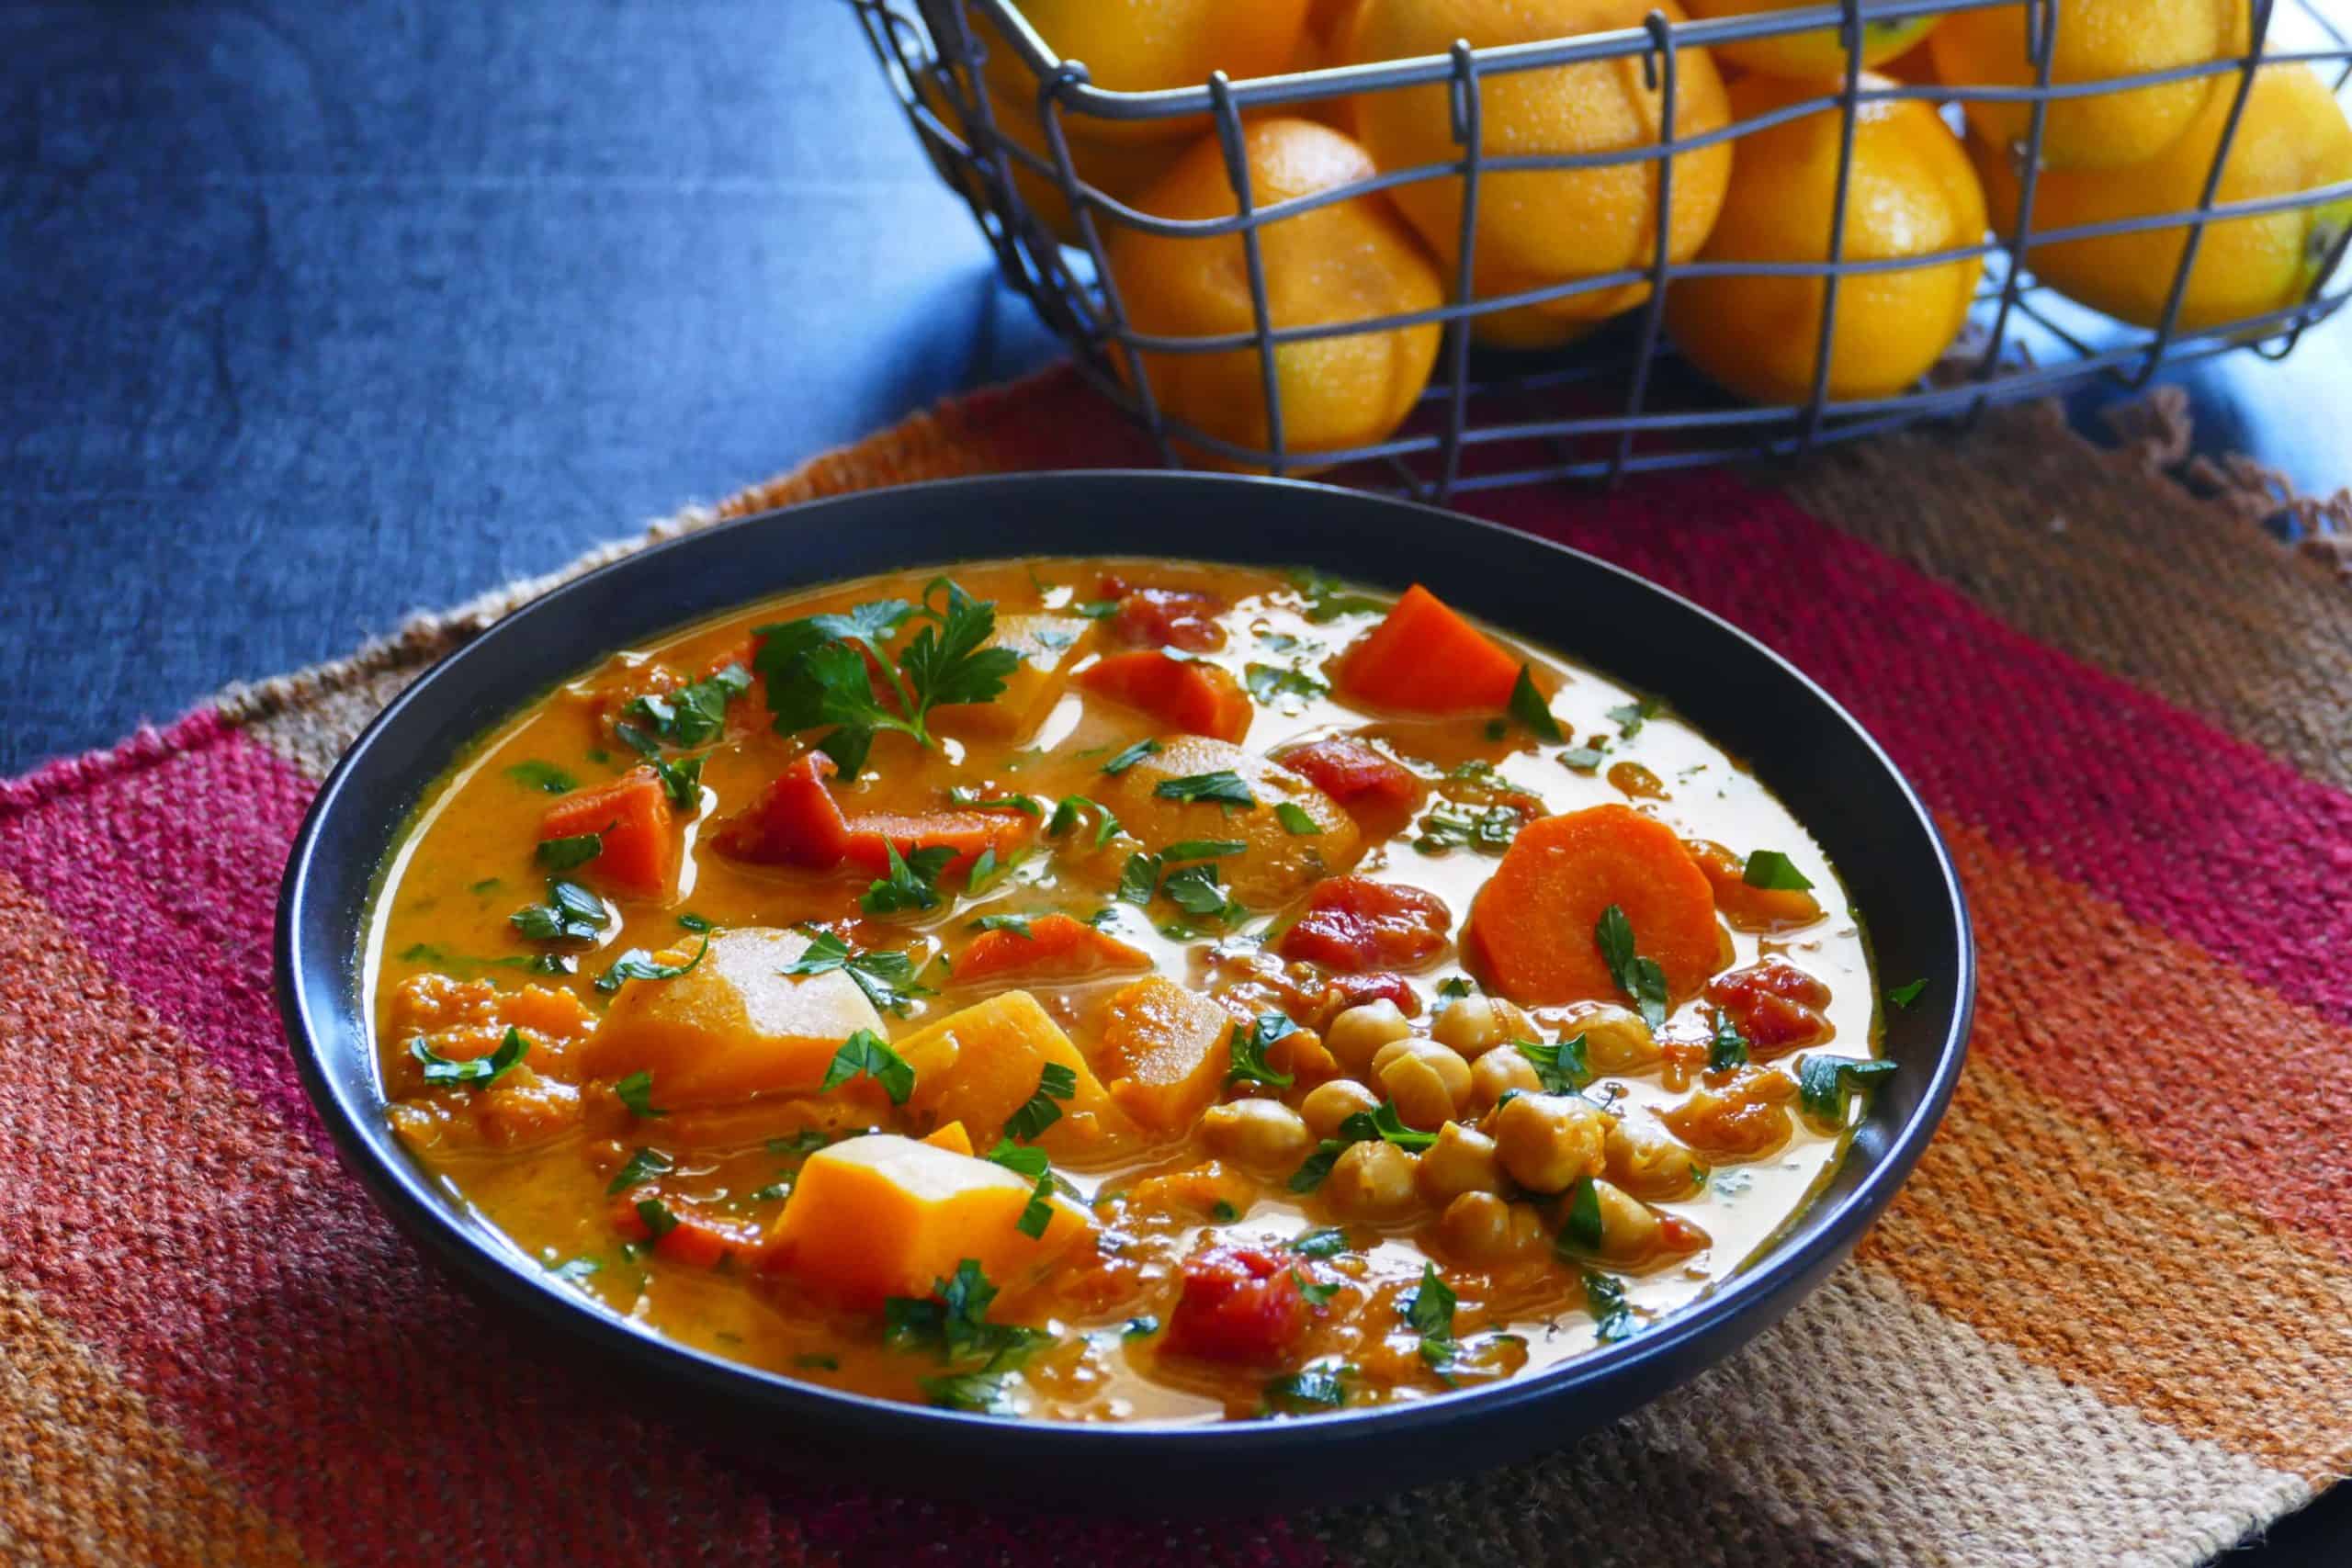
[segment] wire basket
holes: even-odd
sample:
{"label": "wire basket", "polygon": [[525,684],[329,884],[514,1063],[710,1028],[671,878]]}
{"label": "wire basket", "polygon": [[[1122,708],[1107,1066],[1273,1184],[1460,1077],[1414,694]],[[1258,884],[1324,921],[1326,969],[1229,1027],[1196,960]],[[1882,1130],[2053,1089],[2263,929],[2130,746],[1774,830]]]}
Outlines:
{"label": "wire basket", "polygon": [[[1804,453],[1815,446],[1935,419],[1968,421],[1990,405],[2045,395],[2095,377],[2134,389],[2168,367],[2244,347],[2277,359],[2352,293],[2332,281],[2352,233],[2337,234],[2300,302],[2256,316],[2188,327],[2182,301],[2208,223],[2352,200],[2352,180],[2264,200],[2219,201],[2222,175],[2259,65],[2306,62],[2340,96],[2352,71],[2352,42],[2311,0],[2253,0],[2246,55],[2098,83],[2053,83],[2057,0],[1860,0],[1690,23],[1650,13],[1644,27],[1527,44],[1227,82],[1220,73],[1197,88],[1118,93],[1090,86],[1083,63],[1059,60],[1006,0],[851,0],[885,73],[944,179],[967,199],[1006,278],[1073,349],[1081,373],[1148,431],[1164,459],[1294,474],[1341,467],[1368,487],[1427,500],[1547,479],[1614,481],[1623,474]],[[2025,105],[2017,223],[1988,241],[1889,262],[1848,257],[1845,229],[1858,104],[1903,99]],[[1462,180],[1461,265],[1441,307],[1327,326],[1277,326],[1272,319],[1260,234],[1265,224],[1357,196],[1426,180]],[[2219,74],[2233,98],[2198,204],[2182,211],[2061,228],[2034,227],[2034,197],[2049,107],[2071,98]],[[1678,261],[1668,254],[1676,155],[1829,108],[1842,117],[1828,260],[1778,263]],[[1481,179],[1494,173],[1655,164],[1654,237],[1646,265],[1489,299],[1472,297],[1475,221]],[[1447,87],[1458,157],[1256,209],[1242,152],[1243,115],[1435,85]],[[1770,407],[1735,402],[1680,361],[1662,331],[1667,288],[1679,278],[1736,274],[1825,279],[1810,398]],[[1442,322],[1445,338],[1420,403],[1394,435],[1369,445],[1303,454],[1287,444],[1273,350],[1283,344]],[[1979,256],[1983,276],[1962,338],[1923,381],[1894,395],[1846,400],[1827,395],[1841,280]],[[1578,63],[1635,59],[1663,107],[1658,140],[1618,152],[1498,156],[1481,151],[1482,84],[1498,75]],[[1251,301],[1251,331],[1186,337],[1136,330],[1104,259],[1106,240],[1121,227],[1173,238],[1239,237]],[[1195,222],[1151,217],[1078,175],[1069,130],[1181,118],[1202,120],[1219,137],[1237,215]],[[1845,40],[1844,81],[1797,105],[1678,140],[1672,114],[1683,51],[1828,28]],[[1863,28],[1998,6],[2023,8],[2030,86],[1955,86],[1865,83],[1860,63]],[[2019,264],[2030,245],[2182,227],[2188,233],[2155,326],[2129,328],[2064,299]],[[1156,395],[1147,355],[1225,353],[1254,348],[1266,412],[1266,446],[1241,446],[1173,416]],[[1646,300],[1582,344],[1544,355],[1473,351],[1469,322],[1489,313],[1626,285],[1646,285]],[[1038,115],[1030,146],[1005,130],[979,73],[989,49],[1009,50]],[[1066,245],[1035,197],[1057,192]]]}

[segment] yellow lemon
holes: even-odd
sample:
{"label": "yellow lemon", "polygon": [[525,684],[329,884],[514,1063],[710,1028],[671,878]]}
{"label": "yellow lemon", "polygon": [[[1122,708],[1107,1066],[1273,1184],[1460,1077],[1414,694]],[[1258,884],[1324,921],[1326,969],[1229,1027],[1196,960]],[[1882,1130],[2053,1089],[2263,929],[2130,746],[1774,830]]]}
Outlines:
{"label": "yellow lemon", "polygon": [[[1269,222],[1259,231],[1272,323],[1278,328],[1327,324],[1434,309],[1442,299],[1439,271],[1416,237],[1381,196],[1360,196]],[[1311,455],[1374,442],[1392,433],[1410,411],[1428,380],[1442,332],[1433,324],[1285,343],[1273,351],[1287,450]],[[1157,335],[1200,336],[1250,331],[1255,326],[1241,236],[1166,238],[1122,229],[1108,243],[1108,263],[1134,329]],[[1147,353],[1144,362],[1160,409],[1221,439],[1261,449],[1272,445],[1257,351],[1248,348],[1200,354]],[[1261,209],[1369,177],[1375,169],[1365,150],[1342,133],[1312,120],[1282,116],[1247,126],[1243,141],[1254,204]],[[1135,203],[1157,217],[1193,220],[1229,217],[1238,210],[1217,140],[1204,137]]]}
{"label": "yellow lemon", "polygon": [[[2248,38],[2247,0],[2056,0],[2057,36],[2051,72],[2055,84],[2084,84],[2214,60],[2245,51]],[[2042,146],[2043,166],[2056,170],[2113,169],[2152,159],[2182,135],[2228,78],[2207,76],[2174,83],[2055,101],[2049,107]],[[1951,85],[2026,86],[2035,80],[2027,51],[2025,5],[2007,5],[1950,15],[1928,40],[1939,78]],[[2023,141],[2028,135],[2030,108],[2024,103],[1969,102],[1965,111],[1976,136],[1997,147]]]}
{"label": "yellow lemon", "polygon": [[[1720,55],[1745,69],[1790,78],[1819,80],[1843,74],[1846,51],[1838,28],[1809,30],[1716,46]],[[1931,16],[1891,20],[1865,20],[1862,24],[1862,64],[1869,68],[1897,57],[1925,39],[1940,18]],[[1816,4],[1821,0],[1686,0],[1687,8],[1694,17],[1708,19],[1798,8]]]}
{"label": "yellow lemon", "polygon": [[[1473,288],[1484,299],[1648,265],[1653,250],[1659,162],[1651,159],[1600,167],[1481,175]],[[1482,77],[1482,151],[1490,156],[1635,150],[1657,142],[1664,96],[1645,85],[1641,59],[1629,58]],[[1639,26],[1652,0],[1366,0],[1349,41],[1356,62],[1444,54],[1457,39],[1487,48]],[[1354,127],[1381,169],[1393,171],[1453,161],[1461,154],[1452,137],[1448,86],[1440,85],[1361,95],[1355,102]],[[1595,320],[1624,310],[1646,298],[1647,283],[1635,282],[1568,296],[1477,322],[1480,338],[1522,347],[1568,340]],[[1713,225],[1731,167],[1731,148],[1720,143],[1675,156],[1668,253],[1673,260],[1695,254]],[[1442,176],[1396,188],[1395,201],[1450,270],[1459,265],[1462,181]],[[1723,81],[1702,50],[1681,53],[1674,116],[1677,137],[1691,136],[1728,122]],[[1656,0],[1670,20],[1682,19],[1672,0]]]}
{"label": "yellow lemon", "polygon": [[[1289,72],[1306,62],[1308,0],[1019,0],[1018,10],[1060,58],[1084,63],[1092,85],[1123,93],[1199,86],[1219,69],[1234,81]],[[1192,139],[1207,127],[1205,115],[1143,121],[1089,120],[1086,134],[1101,141]],[[1009,49],[991,48],[984,71],[1001,95],[1016,99],[1035,93],[1035,83]]]}
{"label": "yellow lemon", "polygon": [[[1980,243],[1985,232],[1985,199],[1965,151],[1930,106],[1917,100],[1864,104],[1856,129],[1844,247],[1849,259],[1887,259],[1927,254]],[[1722,276],[1679,280],[1668,288],[1668,323],[1680,352],[1709,377],[1756,402],[1801,402],[1811,395],[1826,284],[1820,277]],[[1728,195],[1702,261],[1817,262],[1826,260],[1840,147],[1840,116],[1826,109],[1740,139]],[[1983,268],[1980,258],[1848,276],[1839,283],[1828,393],[1835,398],[1884,397],[1912,386],[1957,336]],[[1824,86],[1749,75],[1730,87],[1733,109],[1743,119],[1821,94]],[[1883,85],[1886,79],[1866,74],[1866,85]]]}
{"label": "yellow lemon", "polygon": [[[2214,223],[2207,227],[2183,297],[2179,321],[2192,330],[2287,308],[2309,293],[2352,220],[2352,197],[2322,205]],[[2217,191],[2222,202],[2260,200],[2352,180],[2352,128],[2343,107],[2308,66],[2286,63],[2258,71]],[[2132,169],[2098,174],[2045,173],[2036,186],[2034,225],[2036,231],[2193,209],[2198,206],[2231,104],[2219,96],[2182,138],[2157,158]],[[2038,276],[2074,299],[2130,322],[2157,325],[2190,230],[2182,226],[2030,247],[2027,264]],[[1979,144],[1974,149],[1998,230],[2014,225],[2019,185],[2007,155]]]}

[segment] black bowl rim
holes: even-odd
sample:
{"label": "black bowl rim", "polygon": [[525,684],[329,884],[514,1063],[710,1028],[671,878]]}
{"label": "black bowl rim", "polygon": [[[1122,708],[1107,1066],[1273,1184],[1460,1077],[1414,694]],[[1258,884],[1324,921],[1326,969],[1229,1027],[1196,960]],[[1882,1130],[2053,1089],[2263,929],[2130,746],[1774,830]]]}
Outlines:
{"label": "black bowl rim", "polygon": [[[275,944],[277,998],[302,1085],[341,1156],[388,1215],[470,1284],[636,1366],[722,1399],[935,1447],[986,1442],[996,1464],[1101,1457],[1109,1443],[1125,1460],[1272,1460],[1343,1435],[1384,1439],[1567,1397],[1594,1384],[1650,1381],[1655,1397],[1690,1375],[1675,1367],[1682,1352],[1724,1333],[1741,1315],[1771,1304],[1849,1251],[1906,1179],[1946,1111],[1965,1057],[1976,988],[1975,942],[1957,870],[1929,812],[1873,737],[1815,682],[1763,643],[1703,606],[1610,561],[1520,529],[1435,507],[1304,480],[1143,468],[1037,471],[942,479],[849,493],[751,514],[652,545],[569,581],[512,611],[409,684],[367,725],[321,786],[302,821],[280,886]],[[1093,1424],[1023,1421],[923,1406],[824,1387],[727,1359],[633,1326],[548,1275],[510,1243],[501,1246],[432,1188],[413,1159],[380,1149],[361,1119],[382,1107],[356,1107],[339,1091],[324,1062],[329,1041],[301,982],[307,880],[344,793],[379,738],[410,707],[431,702],[440,675],[494,645],[495,635],[561,607],[586,586],[721,532],[749,532],[916,493],[950,507],[957,495],[1075,479],[1154,485],[1273,487],[1336,495],[1365,507],[1407,509],[1434,526],[1487,531],[1579,559],[1635,592],[1656,595],[1716,626],[1799,684],[1858,740],[1894,786],[1940,869],[1942,901],[1958,938],[1951,1011],[1928,1089],[1870,1171],[1841,1199],[1824,1195],[1782,1225],[1812,1224],[1809,1235],[1771,1239],[1740,1269],[1695,1302],[1636,1335],[1525,1375],[1413,1401],[1277,1421]],[[407,813],[378,850],[378,866],[407,825]],[[451,759],[441,758],[426,779],[437,778]],[[790,589],[772,585],[743,603]],[[1011,548],[966,559],[1003,558]]]}

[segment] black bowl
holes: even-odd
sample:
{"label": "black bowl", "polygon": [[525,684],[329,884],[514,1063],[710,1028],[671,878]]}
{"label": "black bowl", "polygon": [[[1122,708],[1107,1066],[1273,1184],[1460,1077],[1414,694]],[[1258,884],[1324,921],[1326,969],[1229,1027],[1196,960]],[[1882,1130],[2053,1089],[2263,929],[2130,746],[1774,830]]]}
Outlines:
{"label": "black bowl", "polygon": [[[277,927],[278,999],[305,1086],[344,1156],[392,1219],[474,1289],[574,1336],[601,1368],[658,1380],[670,1404],[740,1418],[843,1462],[888,1458],[867,1474],[910,1475],[967,1495],[1026,1496],[1045,1474],[1057,1498],[1169,1514],[1338,1500],[1465,1472],[1561,1444],[1683,1382],[1779,1318],[1845,1257],[1909,1172],[1944,1111],[1962,1063],[1974,987],[1973,948],[1961,887],[1928,812],[1869,735],[1809,680],[1753,639],[1686,601],[1589,556],[1449,513],[1306,483],[1156,472],[1042,475],[954,481],[866,492],[732,523],[665,544],[587,575],[513,614],[411,686],[359,737],[314,800],[285,874]],[[1151,554],[1264,564],[1310,563],[1342,576],[1400,588],[1414,581],[1500,626],[1668,699],[1679,713],[1753,768],[1821,841],[1867,921],[1881,975],[1928,978],[1920,1002],[1886,1019],[1885,1053],[1898,1063],[1829,1188],[1764,1254],[1706,1298],[1628,1340],[1527,1377],[1406,1404],[1303,1420],[1180,1427],[1020,1423],[874,1400],[753,1371],[633,1329],[549,1277],[429,1183],[389,1133],[357,989],[357,955],[379,869],[427,787],[466,746],[543,691],[619,648],[775,592],[888,570],[1019,555]]]}

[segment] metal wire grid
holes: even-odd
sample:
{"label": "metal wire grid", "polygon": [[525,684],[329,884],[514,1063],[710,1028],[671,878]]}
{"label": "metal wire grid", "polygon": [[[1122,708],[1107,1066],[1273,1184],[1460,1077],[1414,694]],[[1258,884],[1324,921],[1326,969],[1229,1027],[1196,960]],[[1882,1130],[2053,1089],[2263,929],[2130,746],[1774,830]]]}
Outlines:
{"label": "metal wire grid", "polygon": [[[2277,359],[2352,294],[2328,286],[2352,238],[2339,233],[2301,301],[2257,316],[2184,332],[2178,316],[2207,224],[2352,198],[2352,180],[2281,197],[2222,203],[2217,190],[2259,65],[2308,62],[2340,93],[2352,74],[2352,41],[2310,0],[2286,0],[2326,42],[2312,49],[2267,51],[2278,0],[2254,0],[2245,55],[2086,85],[2053,83],[2057,0],[1864,0],[1677,24],[1653,11],[1639,28],[1522,45],[1229,83],[1220,72],[1201,87],[1125,94],[1091,87],[1082,63],[1058,60],[1006,0],[848,0],[942,177],[966,197],[1007,278],[1075,349],[1080,372],[1148,431],[1165,464],[1183,467],[1189,451],[1272,474],[1373,463],[1374,487],[1426,500],[1546,479],[1614,481],[1623,474],[1783,456],[1932,418],[1972,420],[1988,406],[2046,394],[2097,376],[2137,389],[2164,368],[2244,347]],[[2017,222],[2009,232],[1970,246],[1889,260],[1848,259],[1844,233],[1857,105],[1895,99],[2028,104]],[[1453,299],[1432,310],[1335,324],[1278,328],[1272,321],[1259,232],[1264,224],[1372,192],[1448,177],[1464,182]],[[2035,228],[2034,203],[2049,106],[2070,98],[2226,73],[2235,75],[2228,118],[2195,209],[2068,228]],[[1668,254],[1675,156],[1827,108],[1839,110],[1843,127],[1828,261],[1813,263],[1671,261]],[[1472,298],[1479,185],[1487,173],[1588,168],[1657,162],[1658,191],[1648,264],[1486,299]],[[1444,83],[1459,157],[1257,209],[1243,160],[1244,112]],[[1661,332],[1666,286],[1679,278],[1724,275],[1823,277],[1825,299],[1809,399],[1798,405],[1736,406],[1679,367]],[[1434,322],[1447,329],[1440,363],[1415,414],[1395,436],[1372,445],[1302,456],[1287,445],[1273,351],[1278,344]],[[1828,397],[1838,291],[1844,277],[1984,257],[1970,333],[1927,385],[1886,398]],[[1663,89],[1660,137],[1651,145],[1605,152],[1490,156],[1481,150],[1482,81],[1498,73],[1639,57],[1648,86]],[[1207,115],[1220,141],[1238,209],[1230,219],[1186,222],[1146,215],[1079,177],[1065,118],[1135,122]],[[1106,223],[1176,238],[1240,236],[1254,317],[1249,332],[1175,337],[1134,329],[1103,255]],[[1847,40],[1845,79],[1837,91],[1701,134],[1678,138],[1673,119],[1680,51],[1826,28]],[[2156,328],[2091,332],[2020,264],[2029,245],[2182,226],[2189,231]],[[2001,6],[2024,9],[2030,86],[1862,85],[1860,42],[1863,27]],[[1171,415],[1158,403],[1144,354],[1203,354],[1254,349],[1268,417],[1268,446],[1238,446]],[[1468,322],[1477,316],[1633,283],[1649,286],[1636,321],[1524,368],[1528,356],[1473,366]],[[1003,135],[978,73],[990,38],[1012,51],[1035,95],[1048,159]],[[1073,215],[1079,243],[1066,248],[1019,190],[1015,170],[1053,182]],[[1586,412],[1621,388],[1613,412]],[[1583,404],[1570,412],[1540,410],[1560,399]]]}

